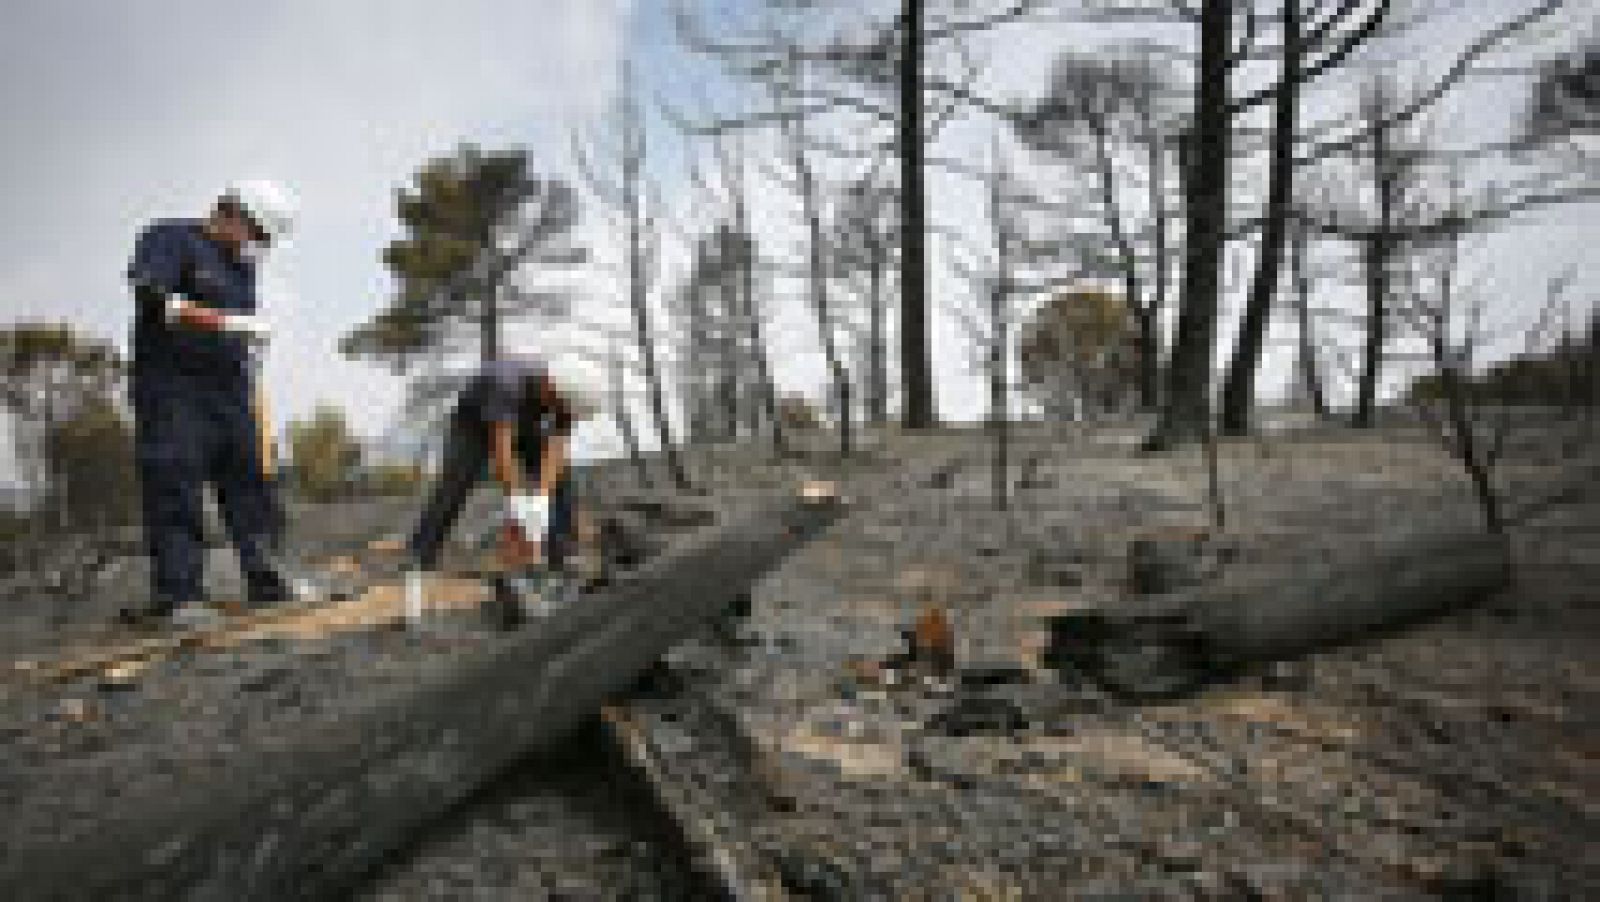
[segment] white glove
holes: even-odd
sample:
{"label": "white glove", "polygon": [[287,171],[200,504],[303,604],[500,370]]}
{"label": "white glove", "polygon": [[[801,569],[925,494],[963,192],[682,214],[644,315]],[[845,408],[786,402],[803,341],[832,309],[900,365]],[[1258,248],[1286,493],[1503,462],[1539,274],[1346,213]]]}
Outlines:
{"label": "white glove", "polygon": [[550,503],[547,495],[540,493],[508,495],[506,499],[507,517],[516,526],[527,541],[534,542],[544,542],[548,531],[550,511]]}
{"label": "white glove", "polygon": [[[219,331],[241,335],[254,344],[265,344],[271,337],[270,324],[260,315],[216,313]],[[172,295],[167,298],[165,306],[166,319],[169,324],[178,324],[184,312],[197,306],[181,296]]]}
{"label": "white glove", "polygon": [[241,335],[251,342],[257,344],[265,344],[270,340],[271,334],[270,324],[263,318],[258,315],[240,314],[224,314],[220,317],[223,331]]}

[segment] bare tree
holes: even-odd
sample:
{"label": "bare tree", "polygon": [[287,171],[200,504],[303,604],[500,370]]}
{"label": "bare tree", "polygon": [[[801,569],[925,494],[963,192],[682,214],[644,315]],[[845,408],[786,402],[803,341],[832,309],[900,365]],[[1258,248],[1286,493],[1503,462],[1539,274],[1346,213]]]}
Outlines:
{"label": "bare tree", "polygon": [[1600,133],[1600,34],[1592,34],[1582,45],[1565,54],[1554,56],[1541,64],[1530,94],[1525,127],[1526,136],[1532,141],[1546,142]]}
{"label": "bare tree", "polygon": [[652,487],[652,482],[629,411],[628,396],[626,385],[626,371],[621,348],[613,346],[608,357],[607,368],[609,383],[609,399],[614,425],[635,470],[639,486],[647,489]]}
{"label": "bare tree", "polygon": [[[1300,96],[1357,57],[1357,50],[1427,16],[1424,9],[1406,19],[1393,14],[1388,0],[1277,0],[1278,29],[1265,28],[1256,2],[1084,2],[1077,17],[1098,21],[1139,21],[1191,27],[1198,35],[1199,54],[1194,74],[1194,102],[1181,150],[1186,224],[1182,296],[1160,425],[1145,445],[1154,450],[1172,439],[1198,434],[1201,421],[1209,417],[1209,387],[1222,282],[1222,241],[1240,241],[1260,233],[1257,261],[1237,347],[1224,388],[1230,432],[1247,429],[1255,376],[1280,275],[1293,196],[1292,179],[1296,170],[1365,151],[1427,113],[1512,39],[1566,7],[1566,0],[1540,0],[1485,31],[1451,57],[1441,74],[1397,100],[1379,117],[1341,117],[1317,123],[1300,123],[1296,114]],[[1259,215],[1236,221],[1229,217],[1228,174],[1264,150],[1269,154],[1264,209]],[[1246,120],[1256,109],[1271,107],[1273,115],[1264,143]],[[1276,75],[1264,84],[1248,85],[1256,61],[1276,59]],[[1381,259],[1373,259],[1374,289],[1381,289]],[[1274,50],[1268,40],[1274,32],[1280,38]]]}
{"label": "bare tree", "polygon": [[711,439],[712,406],[713,402],[709,380],[714,371],[704,366],[710,352],[712,325],[709,274],[714,266],[707,236],[703,236],[695,245],[689,274],[676,292],[682,325],[678,366],[678,394],[685,411],[685,439],[692,444]]}
{"label": "bare tree", "polygon": [[[1589,199],[1600,193],[1591,169],[1569,167],[1538,157],[1521,158],[1522,172],[1510,167],[1510,160],[1497,160],[1513,177],[1485,177],[1473,192],[1467,194],[1461,173],[1464,162],[1479,162],[1502,149],[1497,145],[1456,150],[1443,149],[1426,139],[1416,117],[1402,115],[1416,106],[1385,72],[1373,73],[1362,96],[1363,154],[1344,163],[1356,166],[1365,188],[1362,198],[1326,198],[1305,208],[1305,227],[1320,237],[1348,242],[1358,251],[1365,309],[1360,319],[1362,340],[1351,424],[1359,428],[1373,427],[1388,347],[1393,337],[1397,270],[1403,272],[1407,257],[1438,242],[1489,230],[1509,220],[1555,205]],[[1439,172],[1451,172],[1452,200],[1448,205],[1435,204]]]}
{"label": "bare tree", "polygon": [[[800,36],[801,29],[771,24],[739,37],[719,38],[707,34],[702,18],[680,2],[678,20],[685,45],[720,60],[731,74],[777,91],[793,103],[787,109],[731,116],[696,126],[702,133],[760,127],[797,115],[812,117],[842,112],[865,120],[871,139],[866,155],[889,154],[894,158],[898,191],[898,282],[900,289],[900,348],[903,420],[908,428],[928,428],[937,422],[929,348],[927,281],[927,171],[931,164],[927,148],[945,117],[956,107],[996,110],[995,104],[973,93],[971,75],[950,76],[944,58],[965,54],[965,40],[975,34],[1026,18],[1046,8],[1046,0],[1010,0],[995,9],[976,13],[965,0],[931,4],[924,0],[897,0],[894,15],[886,21],[863,17],[852,30],[810,41]],[[823,0],[767,0],[766,12],[812,13],[828,4]]]}
{"label": "bare tree", "polygon": [[[1105,231],[1102,237],[1094,233],[1076,235],[1063,245],[1079,257],[1076,272],[1093,271],[1108,248],[1112,259],[1110,271],[1121,282],[1121,295],[1135,326],[1140,406],[1152,411],[1158,407],[1161,358],[1159,318],[1167,302],[1172,216],[1168,197],[1172,167],[1171,100],[1173,93],[1164,68],[1146,54],[1105,58],[1064,56],[1055,62],[1047,95],[1012,118],[1017,134],[1029,146],[1083,169],[1093,185],[1083,206]],[[1080,220],[1071,201],[1058,201],[1052,206],[1070,224]]]}
{"label": "bare tree", "polygon": [[727,191],[732,233],[740,237],[742,253],[736,261],[738,278],[739,310],[748,333],[747,339],[756,370],[760,407],[770,428],[774,452],[780,455],[787,453],[784,425],[778,413],[778,400],[764,328],[765,312],[756,292],[759,257],[750,218],[745,163],[742,152],[736,155],[719,141],[717,151],[723,183]]}
{"label": "bare tree", "polygon": [[996,140],[992,152],[992,170],[987,199],[987,211],[994,249],[994,270],[988,285],[987,373],[989,386],[987,423],[994,440],[993,490],[996,507],[1004,510],[1008,505],[1010,430],[1009,394],[1010,374],[1010,323],[1013,316],[1014,275],[1015,255],[1019,229],[1013,214],[1008,208],[1009,169]]}
{"label": "bare tree", "polygon": [[1011,429],[1012,348],[1022,285],[1019,270],[1028,263],[1022,252],[1026,237],[1022,213],[1029,196],[1014,173],[997,136],[992,141],[984,181],[986,234],[981,248],[974,248],[960,235],[950,244],[956,252],[951,265],[969,288],[970,296],[966,304],[952,304],[952,310],[975,344],[987,388],[986,428],[993,444],[992,497],[997,510],[1009,507]]}
{"label": "bare tree", "polygon": [[1476,296],[1464,309],[1456,284],[1462,236],[1453,233],[1442,240],[1426,276],[1431,286],[1413,289],[1409,304],[1396,306],[1427,345],[1428,355],[1441,387],[1443,409],[1441,417],[1425,402],[1417,407],[1435,426],[1450,454],[1459,462],[1470,479],[1487,529],[1498,536],[1506,531],[1505,503],[1494,483],[1493,472],[1506,445],[1509,421],[1484,415],[1470,395],[1471,374],[1485,337],[1485,295]]}
{"label": "bare tree", "polygon": [[1318,419],[1326,419],[1330,414],[1324,391],[1318,348],[1318,341],[1311,303],[1312,279],[1309,261],[1309,235],[1303,224],[1297,224],[1293,231],[1290,246],[1290,270],[1297,324],[1297,383]]}
{"label": "bare tree", "polygon": [[823,223],[825,194],[810,159],[802,120],[791,118],[786,122],[785,129],[794,187],[799,198],[807,236],[807,259],[806,292],[818,329],[825,362],[832,382],[832,403],[839,435],[841,457],[849,458],[853,449],[851,379],[838,348],[835,317],[831,305],[829,279],[829,251]]}
{"label": "bare tree", "polygon": [[[865,332],[860,337],[861,352],[859,370],[866,420],[876,426],[888,423],[889,396],[887,338],[888,302],[887,292],[892,234],[887,216],[889,205],[885,190],[871,179],[863,178],[848,186],[842,199],[844,206],[839,216],[835,264],[847,290],[855,291],[865,312],[867,323]],[[852,285],[852,280],[863,278],[866,286]]]}
{"label": "bare tree", "polygon": [[1180,146],[1186,224],[1182,296],[1160,424],[1145,446],[1153,450],[1186,435],[1209,432],[1211,368],[1221,289],[1222,253],[1227,222],[1232,133],[1229,110],[1234,5],[1226,0],[1202,0],[1198,14],[1200,54],[1195,82],[1194,119]]}
{"label": "bare tree", "polygon": [[624,72],[623,86],[614,115],[613,137],[615,145],[608,159],[615,175],[597,170],[591,153],[575,140],[576,159],[592,192],[619,214],[626,247],[626,281],[628,301],[633,321],[635,344],[643,370],[652,418],[661,452],[674,485],[682,491],[690,485],[673,437],[664,395],[656,345],[657,337],[653,324],[652,288],[656,280],[658,234],[652,187],[644,170],[647,151],[647,131],[630,67]]}

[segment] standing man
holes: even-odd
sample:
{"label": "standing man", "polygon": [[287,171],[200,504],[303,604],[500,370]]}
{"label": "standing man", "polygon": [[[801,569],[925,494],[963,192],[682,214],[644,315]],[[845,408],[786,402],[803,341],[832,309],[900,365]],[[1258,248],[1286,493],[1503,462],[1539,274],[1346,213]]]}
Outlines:
{"label": "standing man", "polygon": [[275,182],[251,179],[228,186],[204,220],[161,220],[150,225],[139,235],[128,274],[135,296],[132,396],[146,544],[153,563],[152,605],[145,612],[124,612],[127,620],[166,616],[182,626],[214,622],[218,613],[204,603],[202,497],[205,484],[212,484],[229,537],[237,551],[251,604],[281,601],[291,596],[290,586],[272,562],[271,552],[281,535],[281,512],[270,481],[262,424],[257,415],[255,354],[263,348],[270,332],[257,311],[257,265],[267,250],[290,233],[295,212],[293,196]]}
{"label": "standing man", "polygon": [[441,470],[407,548],[413,566],[426,570],[435,568],[440,548],[467,498],[487,467],[504,492],[505,516],[510,533],[510,555],[519,565],[541,557],[548,570],[561,571],[572,542],[573,492],[568,463],[568,440],[574,423],[593,414],[593,380],[572,361],[516,355],[489,362],[472,377],[461,394],[450,417]]}

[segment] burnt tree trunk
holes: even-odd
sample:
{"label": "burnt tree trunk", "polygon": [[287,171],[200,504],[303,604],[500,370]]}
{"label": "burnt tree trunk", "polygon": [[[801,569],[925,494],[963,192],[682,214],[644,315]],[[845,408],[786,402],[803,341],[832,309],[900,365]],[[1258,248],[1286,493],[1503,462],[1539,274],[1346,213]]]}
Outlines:
{"label": "burnt tree trunk", "polygon": [[872,425],[881,426],[888,422],[888,385],[885,337],[885,308],[883,289],[885,257],[883,236],[873,223],[868,247],[869,261],[867,387],[867,416]]}
{"label": "burnt tree trunk", "polygon": [[1181,165],[1186,217],[1186,258],[1177,331],[1168,371],[1167,390],[1160,426],[1146,447],[1159,448],[1171,441],[1200,438],[1210,418],[1210,391],[1218,310],[1230,164],[1229,61],[1233,4],[1225,0],[1205,0],[1200,11],[1200,60],[1195,89],[1196,120],[1184,136]]}
{"label": "burnt tree trunk", "polygon": [[644,213],[641,207],[641,185],[643,161],[646,150],[644,132],[636,107],[624,119],[624,140],[623,181],[628,229],[628,263],[629,297],[637,344],[644,372],[651,412],[662,456],[675,487],[682,490],[690,485],[671,433],[656,352],[649,307],[645,253],[643,243]]}
{"label": "burnt tree trunk", "polygon": [[1158,318],[1166,308],[1168,300],[1168,214],[1165,186],[1166,156],[1159,137],[1153,130],[1145,135],[1149,174],[1148,197],[1152,216],[1154,268],[1153,273],[1153,294],[1150,304],[1141,307],[1135,319],[1136,330],[1135,339],[1138,343],[1140,402],[1141,409],[1156,413],[1160,407],[1161,346]]}
{"label": "burnt tree trunk", "polygon": [[819,192],[813,170],[807,157],[803,136],[795,132],[792,136],[792,164],[795,168],[808,236],[808,294],[819,331],[820,341],[831,380],[833,400],[837,422],[841,457],[849,458],[853,451],[853,444],[850,378],[841,359],[832,319],[827,279],[825,238],[823,234]]}
{"label": "burnt tree trunk", "polygon": [[720,436],[725,442],[738,439],[740,423],[740,390],[742,362],[738,350],[738,336],[737,323],[739,306],[735,289],[736,274],[729,269],[731,246],[729,236],[724,232],[718,246],[718,266],[715,287],[719,302],[720,321],[716,328],[718,372],[717,395],[721,423]]}
{"label": "burnt tree trunk", "polygon": [[610,366],[611,394],[614,423],[622,440],[630,461],[635,470],[641,488],[651,488],[653,484],[638,439],[627,404],[625,376],[620,359],[613,358]]}
{"label": "burnt tree trunk", "polygon": [[[1391,276],[1390,267],[1397,239],[1395,224],[1400,177],[1397,161],[1387,128],[1379,128],[1373,132],[1371,154],[1372,177],[1378,204],[1377,223],[1370,233],[1364,237],[1362,246],[1366,309],[1362,364],[1358,379],[1356,404],[1351,424],[1357,428],[1369,428],[1374,425],[1378,390],[1387,340],[1389,299]],[[1375,121],[1381,121],[1387,106],[1381,95],[1372,104]]]}
{"label": "burnt tree trunk", "polygon": [[1299,81],[1303,57],[1299,10],[1301,0],[1282,0],[1283,45],[1281,66],[1274,106],[1267,206],[1256,268],[1234,352],[1221,394],[1220,427],[1223,434],[1242,435],[1251,430],[1255,400],[1255,382],[1270,318],[1279,287],[1291,211],[1295,165],[1294,150],[1297,131]]}
{"label": "burnt tree trunk", "polygon": [[989,291],[989,344],[987,361],[989,397],[988,424],[994,441],[993,490],[996,509],[1005,510],[1009,503],[1009,468],[1010,438],[1008,402],[1009,336],[1007,326],[1011,290],[1012,232],[1005,203],[1006,173],[995,150],[995,171],[992,175],[989,205],[996,246],[996,272]]}
{"label": "burnt tree trunk", "polygon": [[932,381],[926,284],[925,133],[923,45],[924,0],[903,0],[900,17],[900,45],[897,63],[898,116],[896,121],[900,192],[900,279],[901,304],[900,347],[904,426],[909,429],[933,428],[937,423]]}
{"label": "burnt tree trunk", "polygon": [[746,317],[751,353],[757,376],[760,407],[770,427],[774,453],[781,456],[787,453],[786,433],[778,411],[777,392],[771,373],[770,359],[764,334],[761,310],[756,299],[756,279],[757,249],[750,225],[742,157],[737,168],[729,164],[725,170],[732,186],[733,228],[742,240],[739,264],[739,287],[741,311]]}
{"label": "burnt tree trunk", "polygon": [[[685,286],[683,295],[686,324],[686,353],[684,361],[679,368],[682,390],[681,395],[686,414],[686,440],[692,443],[706,441],[709,433],[709,404],[705,387],[705,371],[700,362],[707,357],[707,314],[704,286],[699,279],[691,278]],[[698,248],[697,252],[703,261],[704,249]],[[703,262],[696,270],[704,271]]]}
{"label": "burnt tree trunk", "polygon": [[1304,227],[1296,229],[1291,248],[1291,263],[1298,331],[1298,376],[1302,389],[1318,419],[1326,419],[1329,414],[1323,389],[1316,344],[1316,336],[1310,305],[1310,278],[1307,271],[1308,235]]}

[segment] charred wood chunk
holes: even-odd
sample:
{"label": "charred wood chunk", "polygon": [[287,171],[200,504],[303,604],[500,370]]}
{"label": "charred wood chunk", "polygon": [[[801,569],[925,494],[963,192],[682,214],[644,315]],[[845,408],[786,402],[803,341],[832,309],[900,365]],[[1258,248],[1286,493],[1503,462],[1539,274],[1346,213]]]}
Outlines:
{"label": "charred wood chunk", "polygon": [[999,695],[972,693],[962,693],[931,717],[927,725],[930,730],[954,737],[981,735],[1012,735],[1026,730],[1030,725],[1028,718],[1014,701]]}

